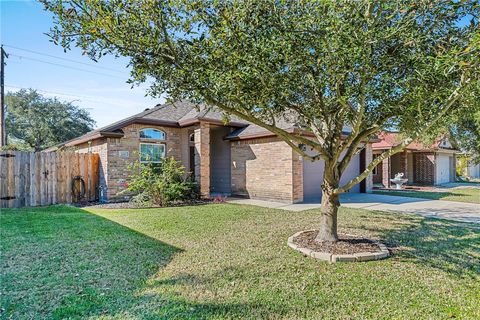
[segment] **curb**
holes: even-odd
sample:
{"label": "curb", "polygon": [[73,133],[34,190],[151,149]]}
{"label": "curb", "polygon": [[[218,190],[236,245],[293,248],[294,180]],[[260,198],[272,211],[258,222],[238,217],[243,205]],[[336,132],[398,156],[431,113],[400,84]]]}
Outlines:
{"label": "curb", "polygon": [[300,247],[293,242],[294,238],[305,232],[314,231],[316,230],[305,230],[296,233],[287,239],[287,245],[291,248],[302,253],[303,255],[311,257],[320,260],[327,261],[331,263],[344,262],[361,262],[377,260],[384,259],[391,255],[390,254],[386,246],[383,244],[374,240],[370,240],[374,243],[379,247],[381,251],[375,252],[363,252],[352,254],[333,254],[326,252],[313,251],[313,250],[306,248]]}

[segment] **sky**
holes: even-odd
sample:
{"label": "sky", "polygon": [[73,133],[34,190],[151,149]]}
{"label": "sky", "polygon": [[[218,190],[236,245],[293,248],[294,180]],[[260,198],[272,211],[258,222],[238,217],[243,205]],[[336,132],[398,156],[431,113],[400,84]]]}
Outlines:
{"label": "sky", "polygon": [[6,60],[5,73],[5,91],[16,91],[22,88],[31,88],[48,97],[55,97],[65,101],[72,101],[76,105],[87,110],[96,122],[96,127],[101,127],[144,110],[164,101],[160,99],[153,99],[145,96],[147,86],[131,88],[126,82],[129,76],[126,59],[117,59],[108,56],[102,59],[97,63],[82,55],[80,50],[75,48],[65,53],[62,47],[54,45],[46,34],[53,24],[52,14],[43,10],[43,6],[36,1],[0,0],[0,41],[9,56]]}

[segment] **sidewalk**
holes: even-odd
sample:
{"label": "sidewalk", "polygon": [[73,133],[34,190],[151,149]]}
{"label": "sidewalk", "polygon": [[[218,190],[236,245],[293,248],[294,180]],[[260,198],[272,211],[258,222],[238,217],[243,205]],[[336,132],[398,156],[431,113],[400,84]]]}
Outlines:
{"label": "sidewalk", "polygon": [[[416,214],[427,217],[433,217],[464,222],[480,223],[480,204],[458,202],[393,196],[373,194],[353,193],[351,194],[345,194],[341,196],[341,205],[345,207],[382,211],[397,212]],[[231,203],[246,204],[297,212],[307,210],[320,208],[320,203],[304,203],[290,204],[272,201],[255,200],[251,199],[231,198],[227,202]]]}

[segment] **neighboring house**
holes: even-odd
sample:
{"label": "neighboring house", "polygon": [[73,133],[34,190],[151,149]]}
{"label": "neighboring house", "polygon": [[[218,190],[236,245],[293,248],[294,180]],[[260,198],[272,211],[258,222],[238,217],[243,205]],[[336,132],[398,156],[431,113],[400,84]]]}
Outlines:
{"label": "neighboring house", "polygon": [[472,163],[469,163],[467,167],[467,176],[472,179],[480,179],[480,163],[476,164]]}
{"label": "neighboring house", "polygon": [[[157,161],[166,156],[172,156],[193,174],[200,187],[201,194],[206,198],[212,194],[237,195],[260,199],[271,199],[290,203],[308,200],[320,201],[323,161],[312,162],[304,159],[294,151],[283,141],[267,130],[243,120],[233,118],[225,125],[223,113],[214,108],[202,106],[198,108],[192,103],[178,102],[173,104],[159,105],[133,116],[93,131],[63,144],[59,147],[74,147],[80,152],[95,152],[100,154],[101,163],[100,176],[100,185],[107,190],[108,200],[116,199],[120,191],[124,190],[129,176],[129,165],[138,160],[144,162]],[[342,182],[346,182],[359,174],[372,159],[371,143],[368,143],[361,153],[354,157],[342,178]],[[312,135],[300,130],[296,125],[280,119],[276,125],[290,132],[298,132],[307,136]],[[364,182],[354,187],[350,192],[365,192],[371,190],[372,180],[370,175]]]}
{"label": "neighboring house", "polygon": [[[404,173],[404,178],[408,179],[407,185],[436,185],[455,181],[456,155],[457,151],[447,137],[436,140],[431,147],[425,147],[422,143],[416,142],[411,143],[404,151],[396,154],[386,159],[375,168],[373,172],[373,181],[374,185],[382,185],[387,188],[391,186],[390,179],[394,177],[397,173]],[[390,149],[399,144],[399,137],[398,133],[392,132],[383,132],[378,135],[379,141],[372,144],[374,158],[383,152]]]}
{"label": "neighboring house", "polygon": [[476,163],[472,160],[472,156],[470,154],[466,153],[461,153],[457,158],[457,164],[459,168],[463,168],[464,173],[463,171],[462,175],[465,175],[467,178],[472,179],[480,179],[480,163]]}

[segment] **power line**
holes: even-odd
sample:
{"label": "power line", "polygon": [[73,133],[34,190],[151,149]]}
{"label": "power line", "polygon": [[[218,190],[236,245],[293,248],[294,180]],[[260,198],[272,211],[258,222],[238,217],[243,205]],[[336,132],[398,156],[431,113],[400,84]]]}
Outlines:
{"label": "power line", "polygon": [[[69,96],[77,98],[89,98],[89,97],[77,95],[65,93],[59,92],[49,91],[41,89],[32,89],[34,90],[46,93],[52,94],[56,94],[60,95]],[[11,85],[7,85],[5,86],[10,88],[17,89],[23,89],[28,90],[29,88],[20,87],[20,86]],[[91,96],[90,98],[92,98]]]}
{"label": "power line", "polygon": [[73,63],[75,63],[88,66],[93,68],[97,68],[115,72],[122,73],[124,72],[115,69],[96,65],[88,63],[78,61],[53,55],[39,52],[37,51],[32,50],[18,47],[4,44],[5,47],[13,48],[14,49],[23,51],[48,57],[57,59]]}
{"label": "power line", "polygon": [[[100,102],[103,104],[106,104],[114,106],[118,106],[118,104],[97,100],[95,96],[84,96],[67,93],[58,92],[45,90],[41,89],[32,89],[39,92],[49,94],[55,95],[66,96],[81,99],[88,101],[97,103]],[[23,89],[27,90],[30,88],[19,87],[21,86],[9,85],[5,85],[5,87],[15,89]],[[101,97],[98,98],[102,99]]]}
{"label": "power line", "polygon": [[85,72],[100,75],[116,78],[121,79],[123,80],[124,78],[114,75],[88,70],[83,69],[65,65],[55,63],[46,61],[39,59],[28,57],[18,55],[14,54],[8,54],[13,57],[39,62],[47,64],[61,67],[73,70]]}

